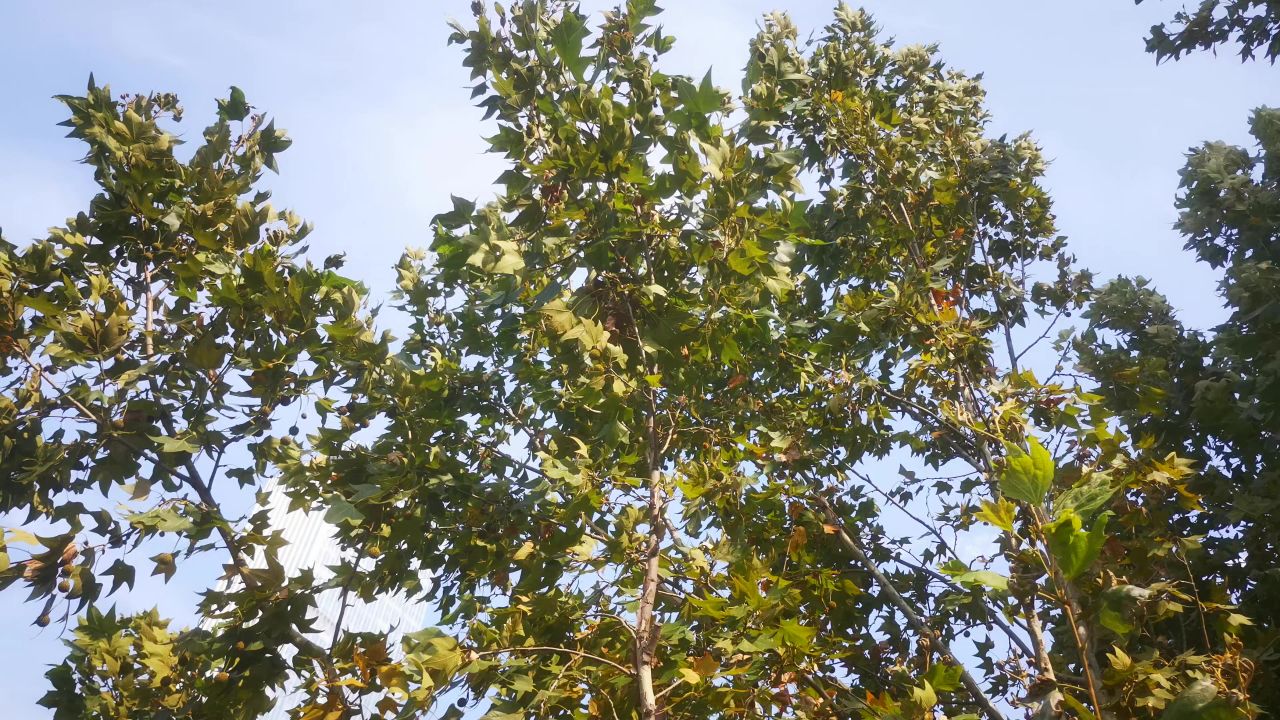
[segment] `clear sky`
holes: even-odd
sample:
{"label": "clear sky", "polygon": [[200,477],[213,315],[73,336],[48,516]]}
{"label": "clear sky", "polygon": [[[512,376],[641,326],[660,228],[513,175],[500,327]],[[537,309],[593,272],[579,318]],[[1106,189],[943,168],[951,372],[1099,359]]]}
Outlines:
{"label": "clear sky", "polygon": [[[214,112],[213,100],[234,83],[291,134],[295,145],[280,158],[281,176],[268,178],[278,203],[293,208],[317,225],[310,244],[318,256],[347,251],[347,273],[368,283],[377,297],[393,283],[392,266],[403,247],[427,244],[429,217],[448,207],[449,194],[484,199],[500,169],[496,156],[484,155],[486,128],[470,102],[459,48],[446,46],[448,17],[469,17],[467,0],[386,0],[362,3],[306,0],[191,2],[140,0],[105,3],[53,3],[36,0],[4,0],[0,10],[0,225],[9,241],[22,243],[85,207],[94,190],[79,144],[63,138],[64,110],[49,96],[82,91],[89,73],[121,92],[174,91],[186,106],[185,131],[195,138]],[[1213,274],[1191,261],[1171,227],[1178,172],[1187,148],[1209,138],[1245,143],[1248,110],[1261,104],[1280,105],[1280,69],[1202,55],[1158,67],[1143,50],[1142,35],[1153,22],[1173,12],[1180,2],[1105,0],[1030,2],[1023,0],[866,0],[885,33],[904,43],[940,43],[944,59],[961,70],[984,73],[995,134],[1031,131],[1052,161],[1047,180],[1063,230],[1081,262],[1102,277],[1142,274],[1154,279],[1193,327],[1207,327],[1221,316]],[[660,21],[679,39],[666,70],[701,76],[709,66],[718,85],[737,89],[747,41],[763,12],[784,7],[782,0],[668,0]],[[62,655],[53,626],[42,632],[28,624],[39,608],[23,604],[21,590],[0,593],[0,714],[18,720],[51,716],[33,705],[46,688],[42,672]],[[150,584],[130,605],[189,606],[199,579],[178,587]],[[831,17],[829,0],[792,0],[789,10],[802,30],[818,29]],[[583,6],[596,12],[612,3],[588,1]]]}

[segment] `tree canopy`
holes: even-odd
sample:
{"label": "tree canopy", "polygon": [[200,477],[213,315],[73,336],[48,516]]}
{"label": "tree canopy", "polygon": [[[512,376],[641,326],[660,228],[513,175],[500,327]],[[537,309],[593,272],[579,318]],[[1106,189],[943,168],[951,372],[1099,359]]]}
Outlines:
{"label": "tree canopy", "polygon": [[[934,47],[892,45],[866,13],[842,5],[810,40],[783,14],[769,14],[750,43],[740,91],[661,70],[674,39],[657,24],[654,0],[631,0],[593,22],[572,3],[534,0],[484,8],[453,32],[505,169],[485,202],[453,197],[452,210],[433,219],[430,247],[403,254],[391,306],[408,323],[398,339],[383,331],[364,286],[341,275],[341,257],[307,261],[305,222],[271,206],[261,179],[290,141],[234,87],[193,152],[179,152],[182,109],[171,94],[117,96],[91,79],[84,96],[61,96],[101,191],[85,211],[26,247],[0,242],[0,425],[0,511],[27,517],[0,544],[0,587],[23,586],[40,606],[36,623],[74,626],[44,702],[60,718],[256,718],[287,688],[297,718],[986,718],[1253,718],[1274,695],[1276,611],[1275,318],[1280,116],[1257,111],[1258,152],[1210,144],[1190,155],[1179,202],[1188,249],[1226,275],[1221,288],[1234,315],[1211,335],[1188,331],[1145,281],[1120,279],[1096,288],[1056,230],[1040,150],[1030,136],[992,137],[979,81],[947,67]],[[298,506],[324,511],[345,558],[328,581],[282,571],[282,537],[260,506],[241,516],[234,498],[271,480]],[[200,600],[198,628],[175,628],[157,612],[118,613],[111,596],[132,589],[138,568],[168,577],[203,552],[225,557],[225,576]],[[393,647],[382,634],[315,627],[316,596],[340,588],[344,602],[403,593],[428,603],[432,621]],[[1082,329],[1051,339],[1056,322],[1075,315]]]}
{"label": "tree canopy", "polygon": [[[1259,107],[1248,121],[1255,148],[1208,142],[1188,153],[1180,184],[1178,230],[1185,239],[1185,248],[1207,267],[1220,273],[1219,294],[1230,315],[1221,325],[1203,332],[1183,326],[1169,302],[1143,278],[1119,278],[1099,287],[1086,314],[1088,325],[1076,343],[1082,368],[1099,381],[1098,391],[1132,433],[1147,436],[1157,446],[1193,460],[1199,470],[1192,484],[1200,502],[1172,519],[1181,535],[1197,538],[1202,550],[1189,557],[1187,571],[1206,587],[1238,604],[1253,624],[1245,630],[1250,642],[1260,649],[1254,695],[1264,708],[1280,708],[1280,656],[1274,651],[1280,634],[1280,538],[1277,534],[1280,465],[1275,436],[1280,416],[1280,376],[1276,295],[1280,279],[1275,263],[1280,245],[1280,109]],[[1273,7],[1267,3],[1272,20],[1268,30],[1257,24],[1253,46],[1270,44],[1273,60],[1280,38]]]}
{"label": "tree canopy", "polygon": [[[1220,45],[1237,44],[1242,60],[1253,60],[1259,50],[1272,64],[1280,54],[1280,6],[1273,0],[1202,0],[1194,10],[1178,9],[1171,22],[1154,25],[1147,40],[1147,49],[1161,60],[1169,58],[1177,59],[1194,51],[1207,50],[1215,52]],[[1138,5],[1144,0],[1135,0]]]}

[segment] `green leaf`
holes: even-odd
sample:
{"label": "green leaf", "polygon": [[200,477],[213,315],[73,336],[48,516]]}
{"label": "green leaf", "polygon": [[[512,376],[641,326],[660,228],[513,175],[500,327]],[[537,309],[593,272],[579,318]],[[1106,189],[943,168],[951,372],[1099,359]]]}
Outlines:
{"label": "green leaf", "polygon": [[705,116],[720,109],[723,102],[723,94],[713,84],[710,70],[708,70],[697,87],[687,80],[681,79],[677,85],[678,95],[686,111],[695,116]]}
{"label": "green leaf", "polygon": [[1036,505],[1042,504],[1054,478],[1055,467],[1049,453],[1036,438],[1030,438],[1029,443],[1030,453],[1025,452],[1013,444],[1006,444],[1006,466],[999,480],[999,486],[1001,493],[1010,498]]}
{"label": "green leaf", "polygon": [[518,692],[525,693],[533,692],[536,688],[532,679],[527,675],[521,674],[511,676],[507,679],[507,683],[510,688]]}
{"label": "green leaf", "polygon": [[475,203],[467,199],[450,195],[453,209],[446,213],[439,214],[432,219],[432,223],[438,223],[449,229],[455,229],[461,227],[470,222],[475,209]]}
{"label": "green leaf", "polygon": [[1125,637],[1134,631],[1135,627],[1129,619],[1137,605],[1151,597],[1153,593],[1150,589],[1124,584],[1120,584],[1107,589],[1101,595],[1102,604],[1098,611],[1098,622],[1121,637]]}
{"label": "green leaf", "polygon": [[960,666],[940,662],[932,665],[922,678],[935,690],[943,692],[951,692],[960,688],[963,670]]}
{"label": "green leaf", "polygon": [[540,311],[548,318],[553,329],[560,334],[561,339],[571,339],[567,334],[579,325],[579,320],[575,313],[561,300],[557,298],[547,303]]}
{"label": "green leaf", "polygon": [[1127,637],[1135,628],[1133,624],[1128,620],[1122,612],[1113,607],[1105,605],[1098,610],[1098,622],[1104,627],[1121,637]]}
{"label": "green leaf", "polygon": [[194,368],[209,371],[220,369],[225,360],[227,353],[226,348],[219,344],[214,333],[210,331],[205,331],[196,342],[188,346],[186,356]]}
{"label": "green leaf", "polygon": [[[1074,711],[1078,716],[1079,720],[1096,720],[1096,715],[1083,705],[1084,704],[1070,693],[1063,693],[1054,691],[1064,704]],[[1040,720],[1041,714],[1036,714],[1036,720]],[[1056,717],[1060,713],[1052,713]]]}
{"label": "green leaf", "polygon": [[589,35],[590,31],[577,13],[570,9],[566,9],[555,26],[549,34],[552,46],[556,54],[577,80],[582,81],[589,61],[582,56],[584,41]]}
{"label": "green leaf", "polygon": [[755,273],[760,264],[767,258],[768,253],[756,243],[748,239],[744,241],[727,256],[726,261],[733,270],[742,275],[750,275]]}
{"label": "green leaf", "polygon": [[1096,520],[1092,529],[1087,532],[1082,530],[1083,521],[1078,514],[1072,512],[1044,527],[1050,552],[1067,579],[1074,579],[1090,567],[1097,558],[1106,537],[1105,530],[1110,514],[1106,512]]}
{"label": "green leaf", "polygon": [[182,532],[192,529],[195,525],[187,518],[182,516],[174,506],[161,506],[142,513],[131,513],[125,517],[131,526],[143,529],[166,532]]}
{"label": "green leaf", "polygon": [[1008,592],[1008,578],[996,572],[987,570],[978,570],[962,573],[954,576],[955,581],[965,587],[980,586],[1004,592]]}
{"label": "green leaf", "polygon": [[122,585],[128,585],[131,590],[135,581],[136,571],[134,567],[126,562],[122,559],[118,559],[102,574],[112,576],[113,582],[108,595],[114,594]]}
{"label": "green leaf", "polygon": [[495,262],[490,271],[495,274],[514,275],[525,266],[523,259],[519,254],[510,253],[503,255]]}
{"label": "green leaf", "polygon": [[936,705],[938,700],[934,688],[926,681],[920,686],[912,687],[910,691],[912,703],[918,707],[924,709],[928,709],[932,708]]}
{"label": "green leaf", "polygon": [[230,95],[228,99],[218,101],[219,113],[228,120],[235,121],[240,121],[245,119],[249,113],[249,108],[243,90],[235,86],[230,87]]}
{"label": "green leaf", "polygon": [[815,628],[804,626],[798,621],[790,618],[780,621],[776,635],[780,643],[797,648],[803,651],[809,647],[817,632]]}
{"label": "green leaf", "polygon": [[160,447],[160,451],[164,453],[189,453],[193,454],[199,452],[199,447],[193,444],[186,439],[162,436],[147,436],[153,441],[157,443]]}
{"label": "green leaf", "polygon": [[1096,473],[1091,475],[1086,479],[1062,492],[1053,503],[1055,513],[1065,510],[1077,513],[1083,518],[1088,519],[1114,496],[1120,487],[1113,484],[1108,476],[1100,473]]}
{"label": "green leaf", "polygon": [[1226,702],[1217,696],[1217,690],[1211,681],[1201,679],[1194,682],[1181,692],[1160,716],[1160,720],[1236,720],[1241,716]]}
{"label": "green leaf", "polygon": [[756,267],[755,261],[739,248],[728,255],[726,259],[730,268],[742,275],[750,275],[755,271]]}
{"label": "green leaf", "polygon": [[163,575],[166,583],[170,580],[176,571],[176,564],[174,554],[165,552],[154,555],[150,559],[156,564],[151,575]]}
{"label": "green leaf", "polygon": [[345,522],[351,525],[358,525],[366,517],[357,508],[340,495],[334,494],[327,498],[328,507],[323,520],[332,525],[338,525]]}

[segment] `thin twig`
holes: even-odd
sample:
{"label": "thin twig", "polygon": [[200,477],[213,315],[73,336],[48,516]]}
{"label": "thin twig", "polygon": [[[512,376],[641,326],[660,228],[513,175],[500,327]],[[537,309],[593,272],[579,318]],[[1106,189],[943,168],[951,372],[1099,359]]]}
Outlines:
{"label": "thin twig", "polygon": [[532,653],[550,653],[555,654],[562,653],[590,659],[607,665],[629,676],[634,674],[631,669],[609,659],[583,651],[567,648],[544,646],[524,646],[485,651],[475,653],[477,657],[485,657],[504,654],[527,652]]}
{"label": "thin twig", "polygon": [[873,577],[883,592],[905,617],[914,630],[922,637],[928,638],[932,644],[960,670],[962,683],[988,720],[1004,720],[1003,716],[976,680],[959,661],[946,642],[901,595],[894,584],[867,555],[860,545],[846,532],[842,521],[819,492],[812,492],[811,496],[828,523],[837,529],[836,534],[842,545]]}

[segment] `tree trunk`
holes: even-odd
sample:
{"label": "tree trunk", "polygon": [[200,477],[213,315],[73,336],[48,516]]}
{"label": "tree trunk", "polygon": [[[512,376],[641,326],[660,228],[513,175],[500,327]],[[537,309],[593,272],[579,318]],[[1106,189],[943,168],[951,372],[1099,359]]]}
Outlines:
{"label": "tree trunk", "polygon": [[641,720],[655,720],[659,719],[658,701],[653,682],[653,667],[655,663],[659,629],[655,617],[655,605],[659,581],[660,557],[665,525],[662,515],[664,510],[662,498],[659,450],[655,420],[651,414],[648,425],[649,459],[649,476],[648,480],[649,496],[649,536],[645,558],[645,572],[638,606],[634,658],[640,716]]}

